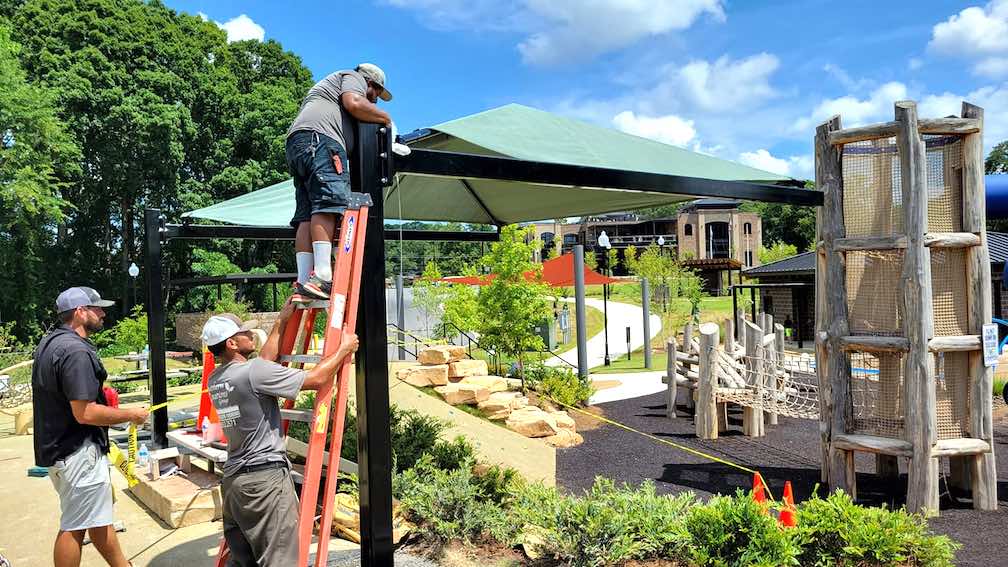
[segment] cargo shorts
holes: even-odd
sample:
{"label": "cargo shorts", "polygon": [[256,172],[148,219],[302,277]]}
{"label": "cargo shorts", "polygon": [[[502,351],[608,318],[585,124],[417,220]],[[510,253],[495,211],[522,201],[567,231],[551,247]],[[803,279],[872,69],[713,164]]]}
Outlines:
{"label": "cargo shorts", "polygon": [[310,221],[312,214],[342,214],[347,206],[350,190],[349,161],[345,150],[339,142],[323,134],[306,130],[300,130],[289,135],[286,142],[286,161],[294,182],[296,206],[291,225],[296,228],[302,222]]}
{"label": "cargo shorts", "polygon": [[59,531],[67,532],[83,530],[110,525],[114,522],[112,489],[109,464],[106,456],[93,441],[88,440],[84,442],[80,448],[70,455],[48,467],[48,475],[59,496],[61,511]]}

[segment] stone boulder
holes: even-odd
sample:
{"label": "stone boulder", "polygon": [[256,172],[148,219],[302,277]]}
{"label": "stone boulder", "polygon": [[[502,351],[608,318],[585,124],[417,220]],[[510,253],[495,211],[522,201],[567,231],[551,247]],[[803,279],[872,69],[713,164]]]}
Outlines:
{"label": "stone boulder", "polygon": [[438,345],[422,349],[418,355],[418,361],[424,365],[433,365],[448,364],[462,359],[465,355],[465,348],[457,345]]}
{"label": "stone boulder", "polygon": [[583,442],[583,437],[579,434],[570,429],[560,429],[557,434],[545,438],[544,440],[551,446],[559,448],[566,448],[576,446]]}
{"label": "stone boulder", "polygon": [[489,373],[486,361],[482,360],[473,360],[467,359],[453,362],[449,364],[449,378],[462,378],[472,376],[487,376]]}
{"label": "stone boulder", "polygon": [[564,429],[572,431],[576,431],[576,425],[574,419],[565,411],[557,411],[551,413],[560,429]]}
{"label": "stone boulder", "polygon": [[496,376],[466,376],[461,379],[459,383],[466,384],[475,384],[486,388],[492,393],[501,392],[505,392],[509,389],[506,381],[504,378]]}
{"label": "stone boulder", "polygon": [[557,426],[556,419],[552,415],[533,406],[525,406],[527,407],[512,411],[506,422],[506,426],[510,429],[529,438],[544,437],[549,437],[557,434],[560,428]]}
{"label": "stone boulder", "polygon": [[443,397],[445,402],[452,405],[469,404],[475,405],[488,399],[490,394],[488,390],[478,385],[456,383],[436,387],[435,391]]}
{"label": "stone boulder", "polygon": [[411,385],[420,387],[431,386],[441,386],[448,383],[448,372],[449,368],[447,364],[442,365],[422,366],[418,366],[401,369],[398,373],[397,377],[401,380]]}
{"label": "stone boulder", "polygon": [[500,420],[507,419],[518,404],[518,399],[523,399],[519,392],[496,392],[490,394],[487,400],[483,401],[478,404],[478,408],[486,413],[488,419],[495,420]]}

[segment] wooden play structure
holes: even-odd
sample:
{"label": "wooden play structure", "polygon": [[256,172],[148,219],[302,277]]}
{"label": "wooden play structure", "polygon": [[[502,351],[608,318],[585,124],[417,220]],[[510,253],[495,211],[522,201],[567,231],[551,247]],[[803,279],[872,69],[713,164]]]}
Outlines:
{"label": "wooden play structure", "polygon": [[823,480],[856,496],[854,453],[875,453],[878,475],[897,476],[899,458],[908,460],[908,510],[937,514],[939,503],[939,473],[947,459],[950,486],[971,491],[976,509],[991,510],[997,507],[995,460],[992,451],[992,370],[983,364],[981,326],[992,321],[991,276],[986,240],[982,133],[983,110],[963,102],[961,118],[918,119],[914,102],[896,102],[893,122],[841,130],[840,116],[818,126],[815,139],[817,187],[824,192],[824,204],[819,215],[816,278],[816,340],[821,409]]}
{"label": "wooden play structure", "polygon": [[[696,435],[703,439],[715,439],[728,428],[727,412],[731,404],[743,409],[743,434],[757,438],[766,434],[766,425],[777,425],[779,416],[807,419],[819,419],[818,380],[809,357],[784,355],[784,326],[774,323],[772,315],[761,313],[757,318],[760,324],[756,325],[740,316],[739,321],[727,320],[723,324],[724,348],[719,348],[722,328],[711,322],[699,326],[699,338],[693,338],[694,327],[692,323],[686,325],[682,348],[673,338],[667,345],[669,355],[666,382],[668,386],[668,417],[676,418],[674,408],[681,386],[689,393],[685,401],[695,410]],[[740,330],[739,341],[734,340],[736,324]]]}

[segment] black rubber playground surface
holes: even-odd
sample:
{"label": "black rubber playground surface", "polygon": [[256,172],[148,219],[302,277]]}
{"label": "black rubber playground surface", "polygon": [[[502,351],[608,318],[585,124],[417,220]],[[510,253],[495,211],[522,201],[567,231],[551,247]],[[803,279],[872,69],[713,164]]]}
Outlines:
{"label": "black rubber playground surface", "polygon": [[[767,426],[767,435],[762,438],[749,438],[741,435],[741,413],[729,415],[729,432],[713,442],[696,439],[692,416],[681,406],[676,420],[666,418],[665,393],[599,405],[608,418],[649,434],[698,450],[761,472],[774,495],[779,497],[786,480],[791,480],[797,501],[807,498],[820,480],[820,441],[817,421],[781,418],[778,426]],[[752,475],[608,424],[582,433],[586,441],[578,447],[557,450],[557,484],[570,491],[578,492],[591,486],[596,476],[603,476],[619,482],[638,484],[647,480],[654,481],[660,493],[692,491],[702,497],[715,493],[728,494],[739,488],[749,490],[752,486]],[[995,418],[995,449],[997,456],[999,511],[979,512],[973,510],[967,495],[949,494],[942,480],[941,516],[930,521],[934,531],[949,535],[964,546],[957,555],[957,565],[976,567],[1008,564],[1008,422]],[[901,463],[902,473],[898,480],[885,481],[874,475],[874,457],[860,454],[857,464],[858,499],[860,503],[897,507],[904,504],[906,489],[905,463]]]}

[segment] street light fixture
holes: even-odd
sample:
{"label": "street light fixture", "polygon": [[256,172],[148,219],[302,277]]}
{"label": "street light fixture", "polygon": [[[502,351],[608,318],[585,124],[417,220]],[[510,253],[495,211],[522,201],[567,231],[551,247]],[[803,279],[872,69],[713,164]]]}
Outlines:
{"label": "street light fixture", "polygon": [[[605,351],[604,362],[605,366],[610,366],[611,363],[609,354],[608,341],[607,303],[608,293],[608,284],[604,282],[603,287],[604,315],[604,331]],[[610,241],[605,231],[602,231],[598,238],[598,244],[604,251],[602,255],[604,259],[604,265],[603,269],[604,275],[608,275],[608,251],[611,247]]]}
{"label": "street light fixture", "polygon": [[127,271],[128,275],[132,278],[133,282],[133,300],[132,304],[135,305],[137,301],[136,300],[137,293],[136,290],[136,279],[139,274],[139,267],[132,261]]}

